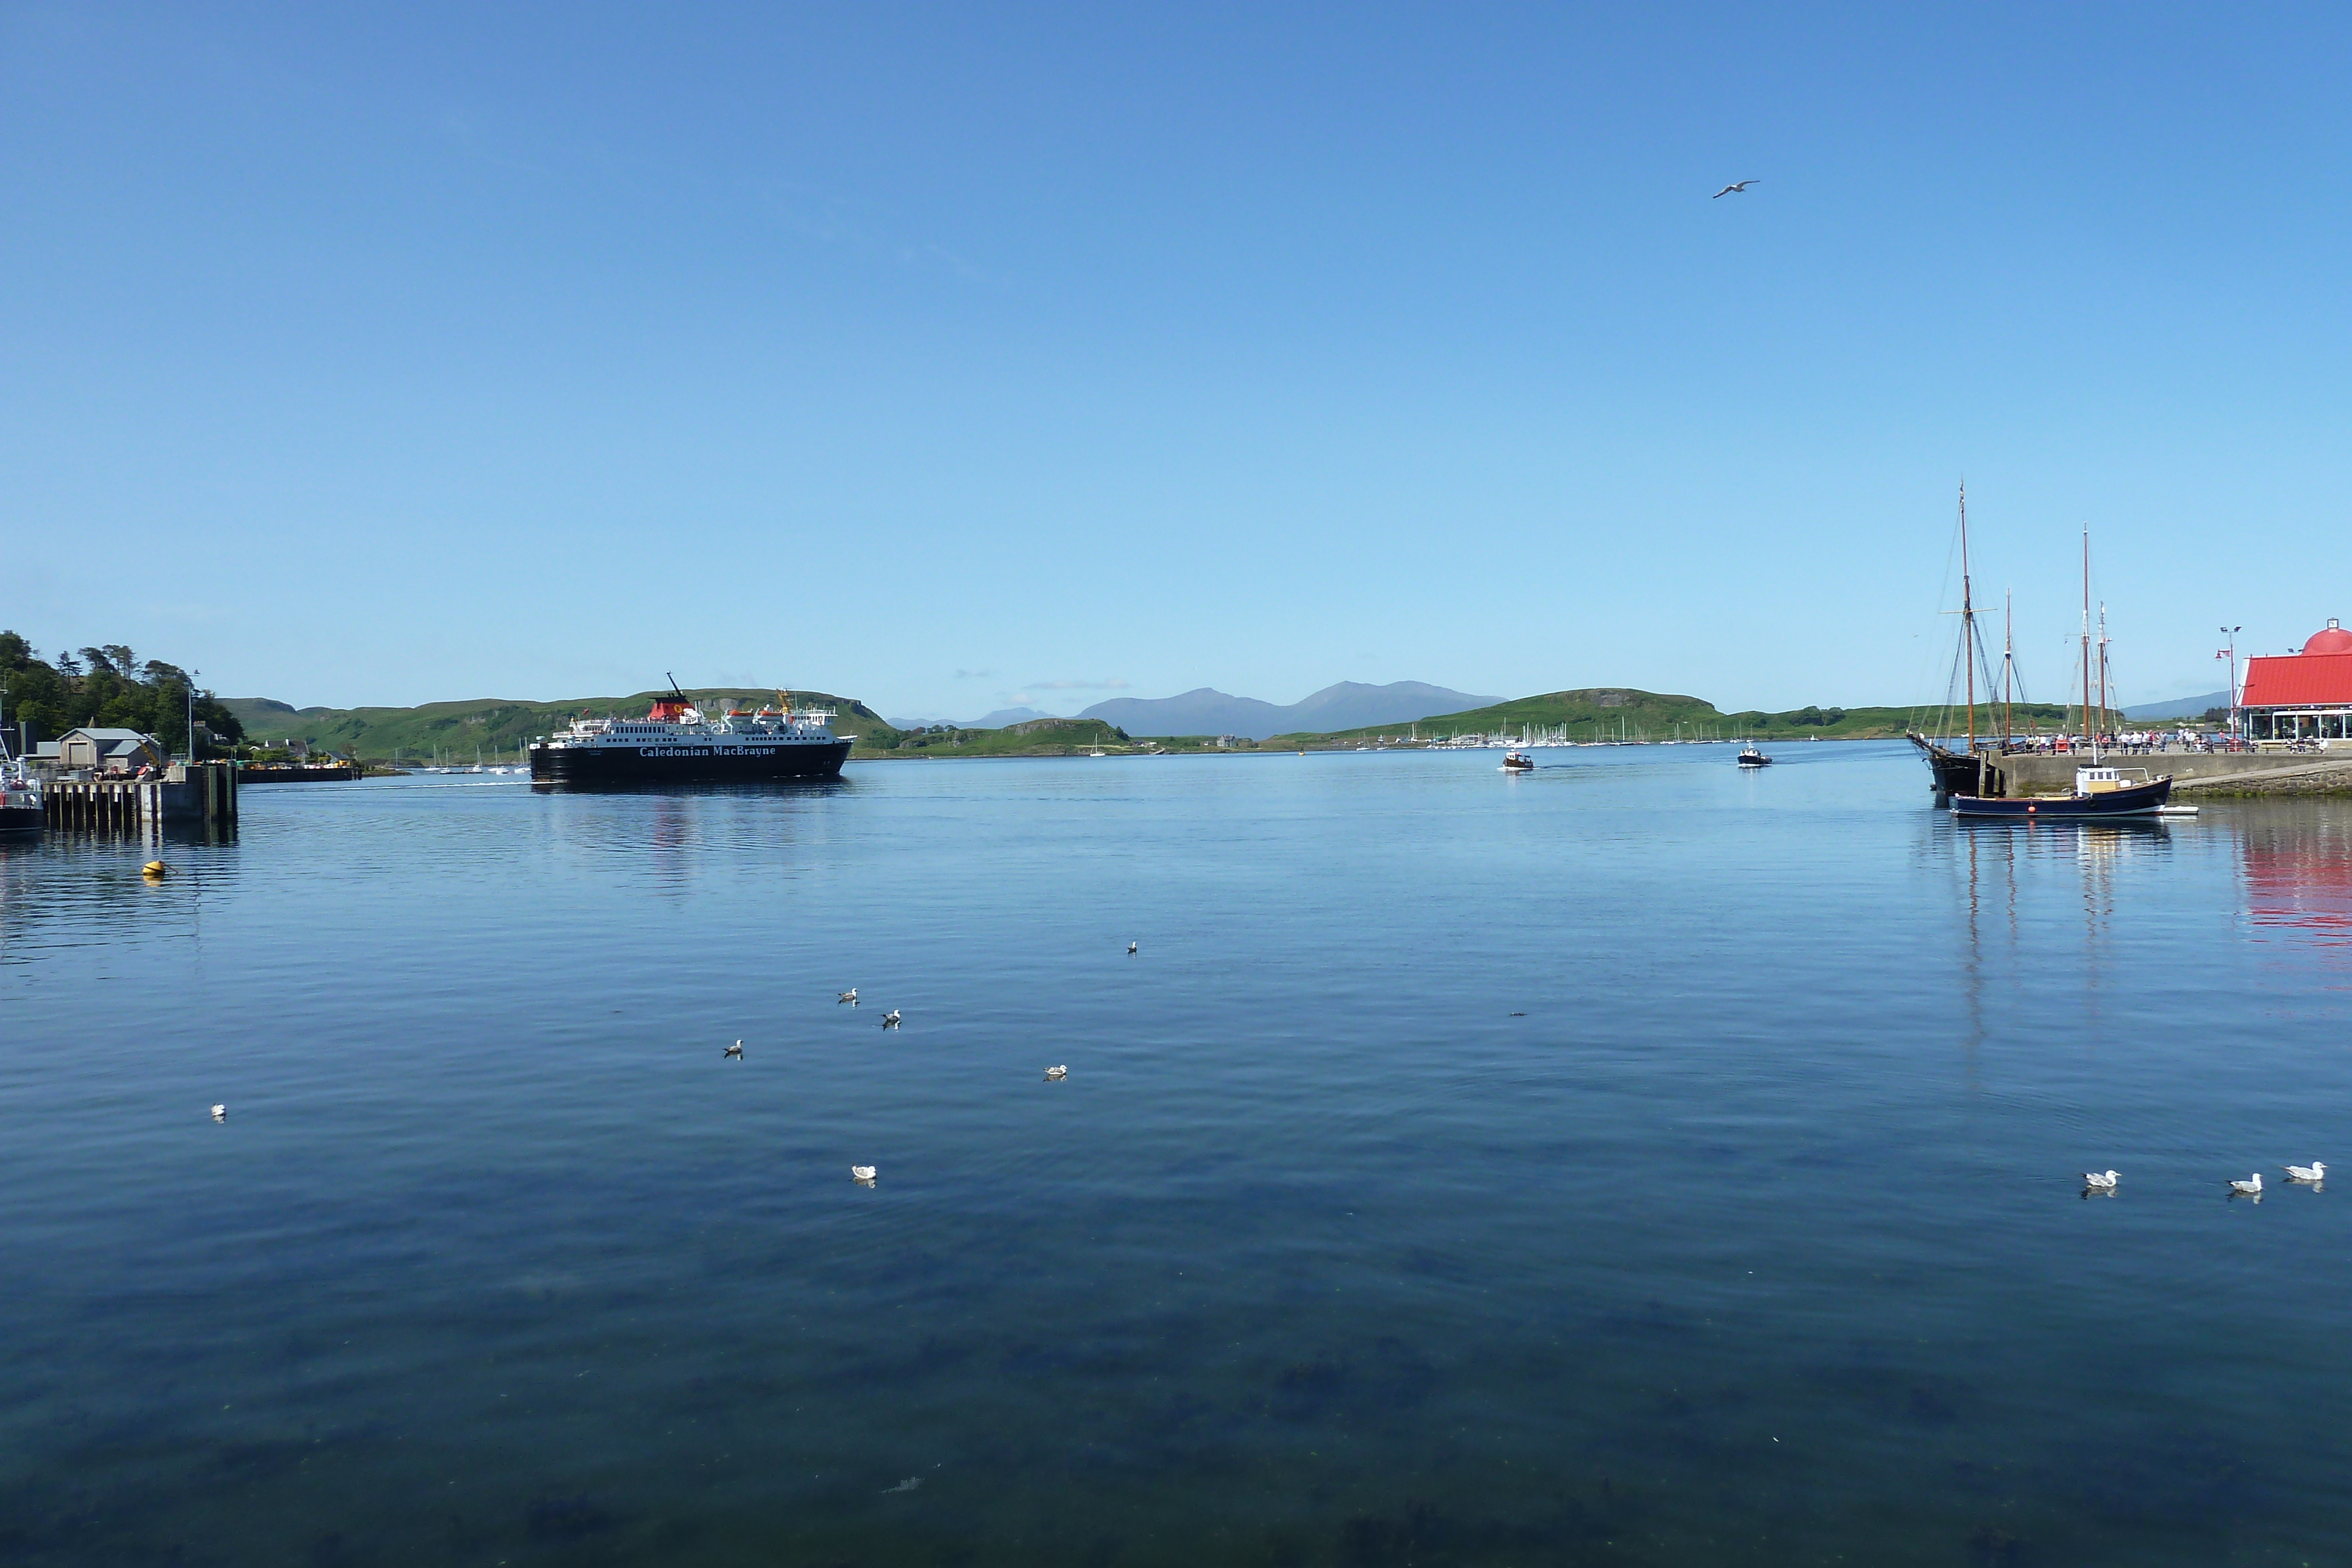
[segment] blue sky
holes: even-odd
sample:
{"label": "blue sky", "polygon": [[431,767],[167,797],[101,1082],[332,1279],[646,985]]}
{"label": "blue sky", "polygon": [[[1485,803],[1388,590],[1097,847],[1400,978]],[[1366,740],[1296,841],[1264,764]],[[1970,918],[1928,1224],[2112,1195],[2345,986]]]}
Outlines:
{"label": "blue sky", "polygon": [[221,692],[337,705],[638,690],[661,679],[826,688],[900,715],[970,716],[1023,698],[1054,710],[1208,685],[1282,703],[1336,680],[1416,679],[1506,695],[1619,683],[1752,706],[1911,702],[1943,691],[1954,486],[1968,480],[1980,594],[2016,591],[2020,653],[2036,696],[2063,697],[2086,522],[2128,701],[2216,689],[2219,623],[2274,652],[2352,608],[2347,563],[2347,12],[2141,5],[1790,8],[435,5],[0,6],[0,620],[45,647],[115,641],[200,667]]}

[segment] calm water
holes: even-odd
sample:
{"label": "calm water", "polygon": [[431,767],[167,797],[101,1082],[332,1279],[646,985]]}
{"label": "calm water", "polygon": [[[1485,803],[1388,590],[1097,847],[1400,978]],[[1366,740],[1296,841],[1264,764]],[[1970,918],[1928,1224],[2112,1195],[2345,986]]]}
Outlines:
{"label": "calm water", "polygon": [[[1895,747],[1801,744],[1751,778],[1717,747],[1555,751],[1531,778],[1500,777],[1494,754],[875,765],[807,793],[549,798],[496,779],[250,790],[236,843],[165,845],[176,876],[143,886],[139,845],[61,838],[0,854],[0,1553],[5,1564],[2296,1563],[2340,1561],[2352,1532],[2352,1194],[2285,1187],[2278,1166],[2352,1154],[2352,807],[2243,804],[2142,830],[1955,827]],[[2084,1200],[2074,1173],[2114,1165],[2121,1194]],[[2222,1179],[2263,1170],[2262,1204],[2226,1198]]]}

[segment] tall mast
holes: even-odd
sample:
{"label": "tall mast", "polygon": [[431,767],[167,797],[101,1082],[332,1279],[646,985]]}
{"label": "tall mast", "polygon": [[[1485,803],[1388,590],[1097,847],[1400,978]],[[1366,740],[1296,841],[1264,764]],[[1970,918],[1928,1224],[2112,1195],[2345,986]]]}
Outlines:
{"label": "tall mast", "polygon": [[2081,658],[2082,663],[2081,712],[2084,730],[2092,735],[2094,761],[2098,760],[2098,750],[2090,716],[2091,692],[2090,642],[2090,609],[2088,531],[2086,523],[2083,530],[2083,572],[2084,592]]}
{"label": "tall mast", "polygon": [[2012,595],[2005,590],[2004,598],[2004,661],[2002,672],[2002,700],[2004,714],[2003,749],[2014,736],[2013,709],[2011,699],[2013,660],[2013,614]]}
{"label": "tall mast", "polygon": [[2102,733],[2107,726],[2109,708],[2107,649],[2109,641],[2106,631],[2105,603],[2101,601],[2098,611],[2098,664],[2100,729]]}
{"label": "tall mast", "polygon": [[1975,754],[1974,703],[1973,681],[1975,642],[1973,625],[1972,591],[1970,581],[1965,502],[1965,480],[1959,486],[1958,517],[1963,570],[1963,633],[1961,655],[1967,669],[1967,719],[1968,754]]}

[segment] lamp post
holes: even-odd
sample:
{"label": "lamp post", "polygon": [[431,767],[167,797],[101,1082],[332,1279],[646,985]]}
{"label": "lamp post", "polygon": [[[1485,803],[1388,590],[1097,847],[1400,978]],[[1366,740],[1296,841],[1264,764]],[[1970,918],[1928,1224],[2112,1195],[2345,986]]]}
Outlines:
{"label": "lamp post", "polygon": [[202,672],[191,670],[185,689],[186,707],[186,742],[189,766],[193,767],[197,759],[193,717],[193,695],[194,680]]}
{"label": "lamp post", "polygon": [[2229,685],[2230,729],[2233,743],[2238,737],[2240,719],[2238,709],[2238,689],[2235,675],[2234,638],[2242,626],[2223,626],[2219,629],[2230,640],[2226,649],[2221,655],[2229,661]]}

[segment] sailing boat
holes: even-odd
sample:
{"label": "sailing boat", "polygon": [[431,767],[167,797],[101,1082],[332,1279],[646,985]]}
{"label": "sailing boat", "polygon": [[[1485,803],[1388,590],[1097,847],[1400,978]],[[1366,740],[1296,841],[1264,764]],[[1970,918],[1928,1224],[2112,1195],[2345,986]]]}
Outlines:
{"label": "sailing boat", "polygon": [[1979,796],[2000,796],[2005,789],[2003,775],[1979,749],[1976,732],[1975,673],[1984,656],[1976,623],[1969,562],[1964,482],[1959,489],[1958,521],[1963,594],[1959,643],[1955,656],[1965,671],[1966,701],[1965,713],[1966,749],[1958,753],[1916,731],[1906,731],[1906,737],[1919,749],[1930,770],[1935,804],[1941,807],[1961,792]]}
{"label": "sailing boat", "polygon": [[2093,668],[2088,529],[2084,532],[2084,606],[2082,636],[2082,713],[2091,744],[2090,766],[2078,766],[2072,793],[2032,797],[2008,797],[1981,793],[1951,795],[1949,807],[1956,816],[1988,817],[2026,821],[2095,819],[2158,815],[2165,810],[2173,780],[2170,775],[2152,776],[2147,769],[2103,766],[2100,743],[2107,714],[2107,644],[2102,604],[2097,645],[2097,719],[2092,719]]}

